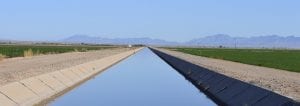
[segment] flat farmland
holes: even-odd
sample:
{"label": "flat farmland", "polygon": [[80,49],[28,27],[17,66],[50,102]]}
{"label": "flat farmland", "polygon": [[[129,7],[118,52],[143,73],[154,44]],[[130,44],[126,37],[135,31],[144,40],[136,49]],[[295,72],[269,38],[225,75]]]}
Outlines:
{"label": "flat farmland", "polygon": [[260,66],[274,68],[279,69],[296,72],[300,72],[300,50],[282,50],[274,49],[276,50],[270,49],[242,49],[212,48],[168,48],[177,51],[194,55],[207,57],[226,60],[248,64]]}
{"label": "flat farmland", "polygon": [[35,55],[46,54],[56,54],[70,52],[84,52],[94,50],[98,50],[110,48],[114,48],[117,46],[98,46],[80,45],[0,45],[0,54],[1,56],[6,58],[19,57],[23,57]]}

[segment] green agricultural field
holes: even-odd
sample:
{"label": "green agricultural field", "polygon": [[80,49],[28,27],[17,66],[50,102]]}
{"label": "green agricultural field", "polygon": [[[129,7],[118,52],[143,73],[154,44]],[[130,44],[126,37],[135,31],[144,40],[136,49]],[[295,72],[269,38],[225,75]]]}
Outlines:
{"label": "green agricultural field", "polygon": [[94,46],[80,45],[76,46],[66,45],[60,46],[54,45],[50,46],[52,45],[0,45],[0,56],[1,54],[3,58],[5,55],[5,58],[20,57],[33,55],[46,54],[54,54],[61,53],[78,51],[79,52],[83,52],[91,50],[98,50],[107,48],[111,48],[114,46]]}
{"label": "green agricultural field", "polygon": [[177,49],[172,49],[174,50],[190,54],[195,55],[213,58],[226,60],[238,62],[248,64],[260,66],[268,67],[286,70],[296,72],[300,72],[300,50],[281,50],[261,49],[234,49],[204,48],[175,48]]}

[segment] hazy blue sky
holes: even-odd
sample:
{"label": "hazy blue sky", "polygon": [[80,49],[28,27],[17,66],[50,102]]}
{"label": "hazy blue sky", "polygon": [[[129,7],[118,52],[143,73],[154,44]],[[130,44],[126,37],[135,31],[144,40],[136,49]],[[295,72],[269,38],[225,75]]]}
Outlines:
{"label": "hazy blue sky", "polygon": [[276,34],[284,36],[293,35],[300,36],[300,0],[104,0],[16,0],[0,0],[0,38],[23,40],[53,40],[60,39],[77,34],[81,34],[111,38],[120,37],[145,37],[158,38],[173,41],[184,41],[200,37],[216,34],[228,34],[234,36],[254,36]]}

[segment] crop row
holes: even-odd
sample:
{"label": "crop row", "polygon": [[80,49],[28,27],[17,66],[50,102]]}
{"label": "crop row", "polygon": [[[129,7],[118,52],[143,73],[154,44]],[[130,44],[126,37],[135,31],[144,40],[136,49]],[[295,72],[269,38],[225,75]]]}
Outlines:
{"label": "crop row", "polygon": [[72,52],[76,51],[81,52],[85,52],[91,50],[98,50],[107,48],[111,48],[112,47],[102,46],[46,46],[28,45],[0,45],[0,55],[7,57],[5,58],[17,57],[21,57],[31,55],[48,54],[55,54],[59,53]]}
{"label": "crop row", "polygon": [[232,61],[237,62],[254,65],[268,67],[280,69],[297,72],[300,72],[300,50],[281,50],[261,49],[229,49],[209,48],[177,48],[174,50],[194,55],[202,56],[207,57],[220,59]]}

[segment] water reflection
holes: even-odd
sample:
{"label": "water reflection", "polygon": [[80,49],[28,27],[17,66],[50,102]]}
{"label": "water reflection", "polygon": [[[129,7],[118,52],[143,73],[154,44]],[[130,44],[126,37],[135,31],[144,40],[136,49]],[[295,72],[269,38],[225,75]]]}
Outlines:
{"label": "water reflection", "polygon": [[143,50],[116,65],[108,69],[104,72],[96,76],[95,78],[88,81],[59,98],[50,104],[54,106],[97,106],[101,105],[108,106],[202,106],[206,106],[215,105],[212,101],[208,99],[205,95],[201,93],[190,83],[186,80],[178,73],[176,71],[148,49],[143,49]]}

